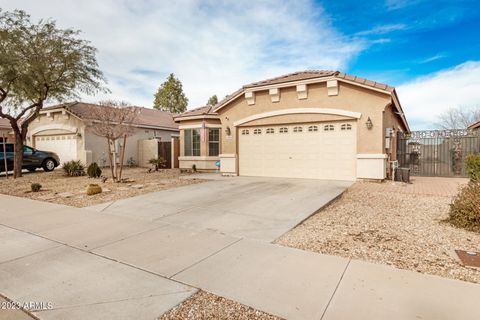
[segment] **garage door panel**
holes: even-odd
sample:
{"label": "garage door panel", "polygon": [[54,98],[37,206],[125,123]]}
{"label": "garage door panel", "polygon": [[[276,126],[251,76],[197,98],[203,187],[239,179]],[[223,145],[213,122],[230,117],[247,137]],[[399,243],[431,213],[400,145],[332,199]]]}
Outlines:
{"label": "garage door panel", "polygon": [[48,151],[55,152],[59,157],[62,164],[65,162],[72,160],[77,160],[77,140],[75,134],[69,134],[67,135],[60,135],[38,136],[35,137],[35,148],[44,151]]}
{"label": "garage door panel", "polygon": [[[310,178],[344,180],[354,180],[356,175],[356,122],[333,123],[334,131],[324,131],[324,123],[314,124],[318,126],[318,131],[309,132],[307,128],[313,124],[255,127],[261,129],[262,134],[253,135],[254,128],[248,128],[250,135],[239,135],[239,167],[240,175],[298,178]],[[351,130],[341,130],[341,123],[351,123]],[[274,128],[275,134],[266,134],[266,128]],[[293,127],[302,126],[303,132],[294,132]],[[279,130],[282,126],[288,128],[288,133],[280,133]]]}

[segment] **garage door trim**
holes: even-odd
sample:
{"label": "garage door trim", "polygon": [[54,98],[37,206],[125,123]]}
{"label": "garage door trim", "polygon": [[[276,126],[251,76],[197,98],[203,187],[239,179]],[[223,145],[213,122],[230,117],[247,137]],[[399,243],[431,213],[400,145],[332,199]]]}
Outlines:
{"label": "garage door trim", "polygon": [[361,117],[361,113],[357,112],[350,111],[338,109],[326,108],[289,108],[291,109],[276,110],[257,114],[249,116],[234,122],[234,126],[236,127],[249,122],[260,119],[265,118],[282,115],[299,114],[323,114],[338,115],[358,119]]}

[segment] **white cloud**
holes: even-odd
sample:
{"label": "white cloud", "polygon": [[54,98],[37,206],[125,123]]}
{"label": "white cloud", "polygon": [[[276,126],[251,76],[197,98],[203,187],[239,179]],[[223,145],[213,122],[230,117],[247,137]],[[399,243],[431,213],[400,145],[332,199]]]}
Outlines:
{"label": "white cloud", "polygon": [[442,59],[446,57],[446,55],[442,54],[438,54],[431,56],[422,60],[418,61],[419,64],[423,64],[432,62],[437,60]]}
{"label": "white cloud", "polygon": [[[222,97],[246,83],[297,70],[311,68],[342,69],[364,46],[362,40],[354,40],[345,37],[330,26],[328,16],[311,1],[277,1],[273,0],[253,1],[176,1],[68,0],[64,1],[44,0],[21,0],[13,1],[0,0],[0,6],[8,11],[16,8],[26,10],[35,19],[51,17],[62,27],[70,27],[82,30],[82,36],[92,41],[99,50],[99,62],[109,81],[109,87],[112,91],[111,98],[121,99],[142,105],[151,105],[154,92],[170,72],[175,73],[183,83],[191,107],[204,104],[212,93]],[[96,101],[97,97],[88,100]]]}
{"label": "white cloud", "polygon": [[357,36],[376,35],[381,35],[393,32],[407,29],[407,26],[404,24],[388,24],[384,25],[380,25],[370,29],[362,31],[356,33]]}
{"label": "white cloud", "polygon": [[437,119],[438,115],[447,109],[454,107],[468,107],[480,105],[480,61],[469,61],[450,69],[444,70],[425,76],[423,76],[412,81],[397,87],[398,95],[410,124],[413,129],[432,129]]}

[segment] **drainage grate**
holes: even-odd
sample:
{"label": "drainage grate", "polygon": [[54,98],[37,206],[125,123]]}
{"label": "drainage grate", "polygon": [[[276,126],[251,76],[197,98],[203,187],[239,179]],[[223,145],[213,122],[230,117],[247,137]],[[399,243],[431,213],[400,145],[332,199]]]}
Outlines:
{"label": "drainage grate", "polygon": [[466,266],[480,268],[480,254],[479,252],[467,251],[459,250],[455,250],[455,251],[461,262],[464,266]]}

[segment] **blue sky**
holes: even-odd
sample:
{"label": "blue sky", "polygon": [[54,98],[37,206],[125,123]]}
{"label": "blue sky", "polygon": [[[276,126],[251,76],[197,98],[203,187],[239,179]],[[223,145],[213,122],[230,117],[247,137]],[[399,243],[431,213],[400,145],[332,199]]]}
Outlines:
{"label": "blue sky", "polygon": [[479,1],[456,1],[388,0],[384,1],[246,0],[179,0],[175,1],[143,0],[132,1],[124,0],[0,0],[0,7],[5,10],[22,9],[31,14],[33,19],[52,18],[62,27],[80,29],[83,37],[97,47],[99,64],[106,76],[112,93],[107,96],[83,97],[87,102],[108,98],[125,100],[137,105],[151,106],[154,92],[169,73],[174,72],[182,81],[191,108],[203,105],[213,93],[223,97],[247,83],[299,70],[314,69],[334,69],[395,86],[412,129],[434,128],[437,115],[451,107],[467,107],[480,106],[480,6]]}
{"label": "blue sky", "polygon": [[418,76],[453,67],[469,60],[480,60],[480,3],[476,1],[404,1],[387,1],[319,1],[318,4],[323,6],[330,17],[332,25],[336,27],[339,31],[352,37],[362,37],[369,43],[368,47],[357,55],[348,67],[348,72],[355,74],[362,74],[373,79],[379,78],[393,85],[399,85]]}

